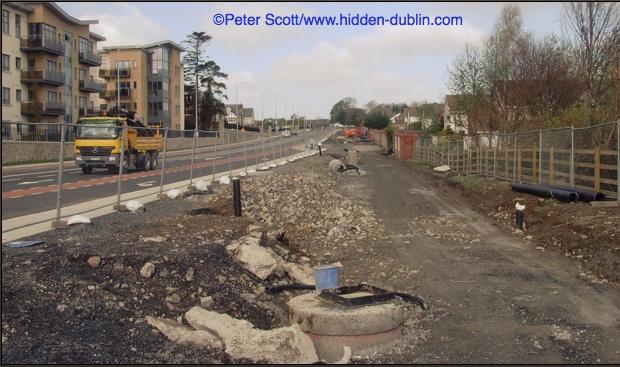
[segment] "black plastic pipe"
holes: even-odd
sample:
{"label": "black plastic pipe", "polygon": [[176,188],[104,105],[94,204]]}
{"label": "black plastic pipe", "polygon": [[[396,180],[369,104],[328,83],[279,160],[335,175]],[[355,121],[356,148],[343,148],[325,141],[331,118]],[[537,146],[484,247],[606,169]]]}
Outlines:
{"label": "black plastic pipe", "polygon": [[233,191],[234,211],[236,217],[240,217],[242,216],[241,207],[241,197],[240,182],[240,178],[236,178],[232,180],[233,187]]}
{"label": "black plastic pipe", "polygon": [[551,188],[547,186],[541,185],[537,185],[517,183],[512,183],[511,186],[512,190],[514,191],[532,194],[542,197],[549,198],[554,198],[561,201],[568,202],[576,202],[579,197],[577,193],[573,191],[569,191],[562,189]]}
{"label": "black plastic pipe", "polygon": [[599,192],[578,188],[569,187],[556,185],[545,185],[548,187],[555,189],[559,189],[574,192],[578,194],[579,201],[587,202],[596,201],[601,201],[605,199],[605,195]]}

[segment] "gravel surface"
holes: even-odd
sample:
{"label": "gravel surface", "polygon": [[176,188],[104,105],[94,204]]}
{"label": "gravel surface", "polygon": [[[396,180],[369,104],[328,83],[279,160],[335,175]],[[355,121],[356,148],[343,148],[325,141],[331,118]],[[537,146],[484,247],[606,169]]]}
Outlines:
{"label": "gravel surface", "polygon": [[[260,225],[264,234],[260,243],[290,262],[312,266],[341,262],[341,284],[369,283],[386,289],[424,296],[431,309],[424,311],[407,303],[402,337],[388,345],[353,354],[352,363],[615,363],[620,361],[620,315],[618,286],[581,276],[580,258],[539,250],[529,235],[540,236],[533,221],[527,234],[514,234],[500,222],[509,223],[510,199],[501,199],[503,209],[482,214],[470,208],[485,197],[496,208],[502,194],[499,188],[474,195],[421,169],[382,155],[378,148],[366,143],[354,146],[361,152],[359,164],[368,175],[330,173],[329,160],[344,159],[343,145],[333,140],[323,143],[324,153],[242,179],[243,218],[233,217],[231,186],[215,185],[215,193],[148,204],[144,213],[119,213],[95,219],[93,223],[33,236],[46,244],[24,249],[2,248],[2,363],[233,363],[258,361],[234,360],[219,350],[175,345],[144,322],[145,315],[184,321],[179,317],[196,304],[249,321],[262,330],[288,325],[285,303],[299,292],[263,293],[263,285],[292,281],[275,273],[262,281],[233,260],[224,248],[248,233],[248,225]],[[564,247],[574,239],[570,231],[562,237],[548,233]],[[543,210],[563,211],[562,207],[551,205]],[[591,236],[572,225],[572,232]]]}

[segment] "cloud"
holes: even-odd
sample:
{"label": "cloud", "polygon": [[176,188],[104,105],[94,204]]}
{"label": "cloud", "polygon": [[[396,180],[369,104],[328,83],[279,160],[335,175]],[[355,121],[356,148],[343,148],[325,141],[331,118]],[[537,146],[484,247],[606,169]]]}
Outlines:
{"label": "cloud", "polygon": [[95,19],[99,20],[99,24],[91,26],[92,31],[105,37],[106,41],[98,43],[98,48],[107,46],[126,45],[145,44],[161,40],[170,38],[170,31],[154,20],[143,14],[137,6],[129,3],[107,3],[105,9],[110,9],[96,14],[90,14],[86,13],[78,16],[81,19]]}

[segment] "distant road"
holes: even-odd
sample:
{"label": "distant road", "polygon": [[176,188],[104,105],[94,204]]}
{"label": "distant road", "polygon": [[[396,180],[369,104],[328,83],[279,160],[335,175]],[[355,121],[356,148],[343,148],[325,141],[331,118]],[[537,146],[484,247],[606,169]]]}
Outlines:
{"label": "distant road", "polygon": [[[40,165],[31,167],[21,167],[17,170],[3,169],[2,178],[2,220],[53,209],[56,205],[58,187],[57,183],[58,165]],[[305,143],[311,138],[316,139],[319,133],[314,131],[302,136],[282,137],[264,143],[260,141],[247,141],[245,156],[242,144],[232,144],[227,147],[218,145],[215,157],[213,149],[201,148],[194,158],[193,178],[208,175],[214,172],[219,173],[244,167],[245,162],[249,166],[293,153],[292,146]],[[90,175],[83,174],[73,161],[66,161],[64,165],[62,205],[67,206],[114,195],[117,191],[118,174],[111,173],[104,169],[96,170]],[[191,159],[191,151],[169,152],[165,168],[164,185],[189,179]],[[131,171],[123,175],[122,186],[122,193],[135,191],[159,185],[163,158],[160,156],[158,169],[151,171]]]}

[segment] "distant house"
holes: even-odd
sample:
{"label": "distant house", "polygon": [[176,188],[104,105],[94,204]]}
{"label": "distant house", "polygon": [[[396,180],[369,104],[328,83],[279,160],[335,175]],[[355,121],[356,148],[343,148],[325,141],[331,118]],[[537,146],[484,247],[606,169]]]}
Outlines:
{"label": "distant house", "polygon": [[446,95],[445,99],[444,108],[444,129],[450,128],[453,132],[458,133],[462,133],[467,134],[469,130],[467,114],[459,108],[459,95]]}
{"label": "distant house", "polygon": [[226,122],[229,124],[235,124],[235,125],[242,122],[240,118],[238,118],[238,114],[240,116],[243,112],[243,105],[241,104],[230,104],[226,105]]}
{"label": "distant house", "polygon": [[253,108],[243,108],[242,111],[243,117],[242,126],[250,126],[254,127],[255,125],[255,117]]}

